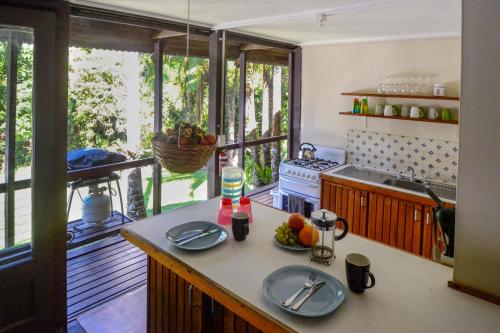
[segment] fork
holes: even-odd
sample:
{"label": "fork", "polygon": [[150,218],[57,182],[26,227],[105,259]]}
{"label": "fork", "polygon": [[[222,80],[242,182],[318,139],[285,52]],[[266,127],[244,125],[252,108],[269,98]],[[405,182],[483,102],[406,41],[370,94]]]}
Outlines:
{"label": "fork", "polygon": [[317,272],[311,272],[308,276],[304,282],[303,286],[295,293],[282,303],[283,306],[286,307],[290,306],[295,300],[302,292],[303,291],[308,289],[312,287],[313,286],[317,276]]}

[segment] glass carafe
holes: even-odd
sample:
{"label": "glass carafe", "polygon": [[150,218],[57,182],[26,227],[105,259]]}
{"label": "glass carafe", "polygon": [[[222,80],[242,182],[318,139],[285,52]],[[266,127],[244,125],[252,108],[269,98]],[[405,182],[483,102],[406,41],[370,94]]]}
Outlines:
{"label": "glass carafe", "polygon": [[[336,215],[336,214],[325,209],[319,210],[311,213],[312,230],[311,235],[311,261],[314,261],[322,263],[329,266],[334,258],[335,260],[335,242],[345,237],[348,231],[348,225],[346,220]],[[336,227],[337,222],[341,222],[343,229],[340,235],[336,235]]]}

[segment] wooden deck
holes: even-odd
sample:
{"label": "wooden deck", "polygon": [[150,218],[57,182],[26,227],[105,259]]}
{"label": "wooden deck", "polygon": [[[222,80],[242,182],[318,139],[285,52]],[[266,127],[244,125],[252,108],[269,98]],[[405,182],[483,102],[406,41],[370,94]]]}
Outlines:
{"label": "wooden deck", "polygon": [[[68,244],[67,263],[67,308],[68,330],[72,332],[83,332],[76,319],[81,314],[103,303],[143,285],[147,282],[147,257],[145,253],[124,239],[118,234],[122,223],[120,213],[114,212],[113,217],[101,227],[78,230],[81,220],[70,222],[67,229],[75,232],[75,239]],[[262,192],[249,195],[252,200],[272,207],[273,199],[268,188]],[[125,217],[125,224],[133,221]]]}
{"label": "wooden deck", "polygon": [[[147,258],[146,254],[122,238],[118,233],[121,226],[121,215],[116,212],[110,220],[102,227],[85,229],[81,231],[77,231],[75,239],[68,245],[70,249],[67,254],[67,315],[69,327],[75,326],[76,318],[82,313],[113,298],[145,284],[147,279]],[[68,224],[68,230],[78,224],[82,221],[76,221]],[[125,218],[125,223],[133,221]]]}
{"label": "wooden deck", "polygon": [[250,194],[249,197],[252,200],[271,207],[273,206],[273,198],[270,193],[271,189],[267,189],[261,192],[258,192],[254,194]]}
{"label": "wooden deck", "polygon": [[68,223],[67,230],[75,233],[75,237],[68,245],[68,249],[72,249],[83,246],[83,245],[92,243],[99,240],[118,234],[123,223],[129,223],[133,221],[125,215],[122,222],[122,215],[117,211],[113,211],[112,215],[102,226],[84,227],[82,219],[74,221]]}

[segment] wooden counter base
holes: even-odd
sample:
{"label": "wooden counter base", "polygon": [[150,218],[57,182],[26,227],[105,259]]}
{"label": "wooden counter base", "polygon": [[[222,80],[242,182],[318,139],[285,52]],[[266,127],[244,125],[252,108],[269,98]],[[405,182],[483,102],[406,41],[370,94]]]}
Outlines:
{"label": "wooden counter base", "polygon": [[148,324],[147,322],[148,332],[222,332],[226,333],[253,332],[296,332],[270,317],[263,312],[249,305],[231,293],[167,254],[158,251],[136,234],[132,235],[129,231],[122,229],[121,233],[124,238],[148,253]]}

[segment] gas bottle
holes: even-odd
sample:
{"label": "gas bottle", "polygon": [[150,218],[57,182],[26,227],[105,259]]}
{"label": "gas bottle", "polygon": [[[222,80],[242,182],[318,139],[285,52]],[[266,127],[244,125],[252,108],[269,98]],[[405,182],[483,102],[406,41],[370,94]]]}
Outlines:
{"label": "gas bottle", "polygon": [[95,224],[102,224],[111,213],[111,200],[109,196],[103,193],[107,187],[99,187],[96,185],[90,185],[89,188],[89,194],[83,198],[82,203],[82,219],[84,223]]}

